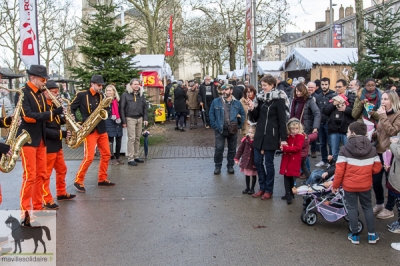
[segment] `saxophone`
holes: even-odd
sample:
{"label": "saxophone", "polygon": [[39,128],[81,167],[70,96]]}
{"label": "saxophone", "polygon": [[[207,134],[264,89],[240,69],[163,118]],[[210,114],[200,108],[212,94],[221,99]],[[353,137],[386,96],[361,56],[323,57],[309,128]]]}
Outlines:
{"label": "saxophone", "polygon": [[71,136],[67,141],[68,146],[73,149],[79,147],[80,145],[84,140],[93,130],[98,124],[101,120],[106,120],[108,117],[108,113],[104,108],[108,107],[111,103],[113,99],[111,98],[113,97],[105,97],[99,104],[95,110],[91,114],[80,127],[81,127],[79,131],[77,132],[72,132]]}
{"label": "saxophone", "polygon": [[26,130],[22,130],[22,133],[16,138],[19,122],[20,114],[22,107],[22,103],[24,96],[23,91],[18,89],[16,90],[9,89],[2,87],[1,88],[6,90],[10,92],[16,92],[20,94],[19,99],[17,104],[15,108],[14,115],[13,119],[9,128],[9,133],[6,140],[5,144],[9,145],[12,152],[11,156],[2,155],[0,162],[0,170],[5,173],[11,172],[14,168],[22,147],[26,143],[31,143],[31,139],[30,135]]}
{"label": "saxophone", "polygon": [[[70,114],[72,113],[68,112],[65,114],[64,115],[66,122],[67,131],[77,132],[80,130],[80,126],[76,123],[74,117]],[[62,104],[49,90],[46,86],[43,86],[43,87],[47,92],[52,101],[52,102],[57,108],[62,106]],[[69,104],[69,101],[65,99],[64,100]]]}

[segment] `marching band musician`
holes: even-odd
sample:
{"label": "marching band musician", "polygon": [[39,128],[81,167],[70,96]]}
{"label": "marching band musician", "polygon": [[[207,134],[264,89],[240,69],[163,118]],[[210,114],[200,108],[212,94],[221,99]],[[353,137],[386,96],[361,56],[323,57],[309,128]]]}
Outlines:
{"label": "marching band musician", "polygon": [[31,144],[26,143],[21,150],[21,157],[23,170],[22,185],[20,195],[20,207],[22,211],[31,211],[31,200],[32,198],[33,210],[43,210],[43,203],[42,196],[51,192],[43,186],[44,181],[46,178],[46,121],[52,121],[55,116],[63,113],[63,107],[56,108],[52,111],[48,110],[45,99],[41,90],[49,77],[45,66],[39,65],[32,65],[28,71],[29,80],[22,89],[23,95],[21,114],[22,119],[21,124],[18,129],[18,136],[24,128],[30,134],[31,140]]}
{"label": "marching band musician", "polygon": [[[103,186],[107,187],[117,185],[107,179],[107,171],[111,155],[105,121],[101,120],[94,130],[88,135],[84,141],[84,158],[78,170],[74,184],[74,186],[78,192],[85,193],[86,191],[84,184],[85,175],[94,158],[95,149],[96,143],[100,153],[100,161],[98,175],[98,186]],[[93,75],[90,82],[91,86],[89,90],[78,92],[75,97],[70,106],[71,112],[74,116],[78,108],[82,116],[82,124],[90,115],[95,110],[103,99],[102,89],[105,84],[103,77],[100,75]]]}
{"label": "marching band musician", "polygon": [[[0,159],[1,157],[1,156],[6,155],[11,156],[12,154],[12,150],[11,152],[10,146],[4,143],[0,143]],[[7,128],[10,126],[12,119],[12,117],[3,117],[5,118],[0,118],[0,128]],[[0,81],[2,78],[3,74],[0,70]],[[0,194],[1,196],[1,192]],[[1,204],[1,200],[0,202]]]}
{"label": "marching band musician", "polygon": [[[44,195],[43,194],[44,208],[54,210],[60,208],[54,201],[51,193],[50,192],[50,179],[53,169],[56,171],[56,187],[57,201],[71,200],[77,196],[75,195],[67,193],[65,180],[67,172],[67,168],[65,162],[62,147],[62,139],[70,136],[70,132],[64,131],[61,130],[61,125],[65,123],[65,119],[58,115],[51,121],[46,121],[46,138],[47,156],[46,160],[47,164],[47,173],[44,186],[49,193]],[[46,86],[56,99],[59,95],[59,88],[53,80],[48,80]],[[57,108],[48,94],[48,90],[43,92],[50,111],[51,111]]]}

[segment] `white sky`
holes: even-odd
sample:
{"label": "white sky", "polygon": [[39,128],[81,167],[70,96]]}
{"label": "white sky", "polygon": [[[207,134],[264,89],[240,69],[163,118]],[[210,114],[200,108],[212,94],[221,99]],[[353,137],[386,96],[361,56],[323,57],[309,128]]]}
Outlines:
{"label": "white sky", "polygon": [[[325,12],[328,8],[330,4],[330,0],[302,0],[302,6],[298,4],[299,0],[288,0],[291,6],[289,12],[290,16],[289,19],[293,22],[294,26],[288,26],[285,32],[302,32],[303,30],[306,32],[315,30],[315,22],[320,21],[325,21]],[[355,0],[332,0],[332,4],[337,4],[337,6],[333,7],[334,11],[334,21],[339,20],[339,8],[342,4],[344,8],[345,8],[351,5],[354,9],[355,13]],[[364,9],[371,6],[372,0],[363,0]]]}

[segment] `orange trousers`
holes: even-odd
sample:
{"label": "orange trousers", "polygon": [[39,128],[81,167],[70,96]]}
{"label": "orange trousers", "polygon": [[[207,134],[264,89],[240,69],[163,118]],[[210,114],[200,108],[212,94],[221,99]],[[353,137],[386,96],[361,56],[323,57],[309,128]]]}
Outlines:
{"label": "orange trousers", "polygon": [[101,182],[107,180],[107,172],[110,158],[111,158],[108,136],[106,132],[101,134],[100,135],[96,129],[94,132],[88,135],[84,141],[84,158],[82,162],[76,175],[75,183],[84,184],[85,175],[89,167],[94,159],[95,151],[96,143],[100,153],[100,160],[98,174],[98,182]]}
{"label": "orange trousers", "polygon": [[63,150],[61,149],[57,152],[51,153],[47,153],[47,173],[46,178],[44,182],[44,186],[49,192],[48,194],[43,194],[43,199],[44,205],[54,200],[50,192],[50,178],[53,170],[54,169],[56,173],[56,190],[57,196],[61,196],[66,194],[66,184],[65,180],[67,172],[67,168],[64,159]]}
{"label": "orange trousers", "polygon": [[31,199],[33,206],[33,210],[43,210],[42,195],[50,193],[49,189],[45,189],[43,185],[46,178],[46,147],[44,144],[43,139],[38,147],[27,146],[23,146],[21,150],[21,156],[23,171],[22,181],[22,185],[20,193],[20,206],[21,210],[26,210],[31,211],[32,206],[31,203]]}

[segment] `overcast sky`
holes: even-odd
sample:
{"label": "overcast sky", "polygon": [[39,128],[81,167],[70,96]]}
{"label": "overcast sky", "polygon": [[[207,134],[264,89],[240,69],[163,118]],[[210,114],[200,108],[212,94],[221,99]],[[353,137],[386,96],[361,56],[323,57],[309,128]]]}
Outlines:
{"label": "overcast sky", "polygon": [[[307,32],[315,30],[315,22],[320,21],[325,21],[325,12],[328,8],[330,4],[330,0],[302,0],[302,5],[298,4],[299,0],[287,0],[290,5],[290,20],[293,22],[294,26],[288,26],[286,30],[288,32],[302,32],[303,30]],[[342,4],[344,8],[345,8],[351,5],[355,10],[355,0],[332,0],[332,4],[338,4],[334,7],[334,21],[339,19],[339,8]],[[372,0],[363,0],[364,9],[371,6]]]}

